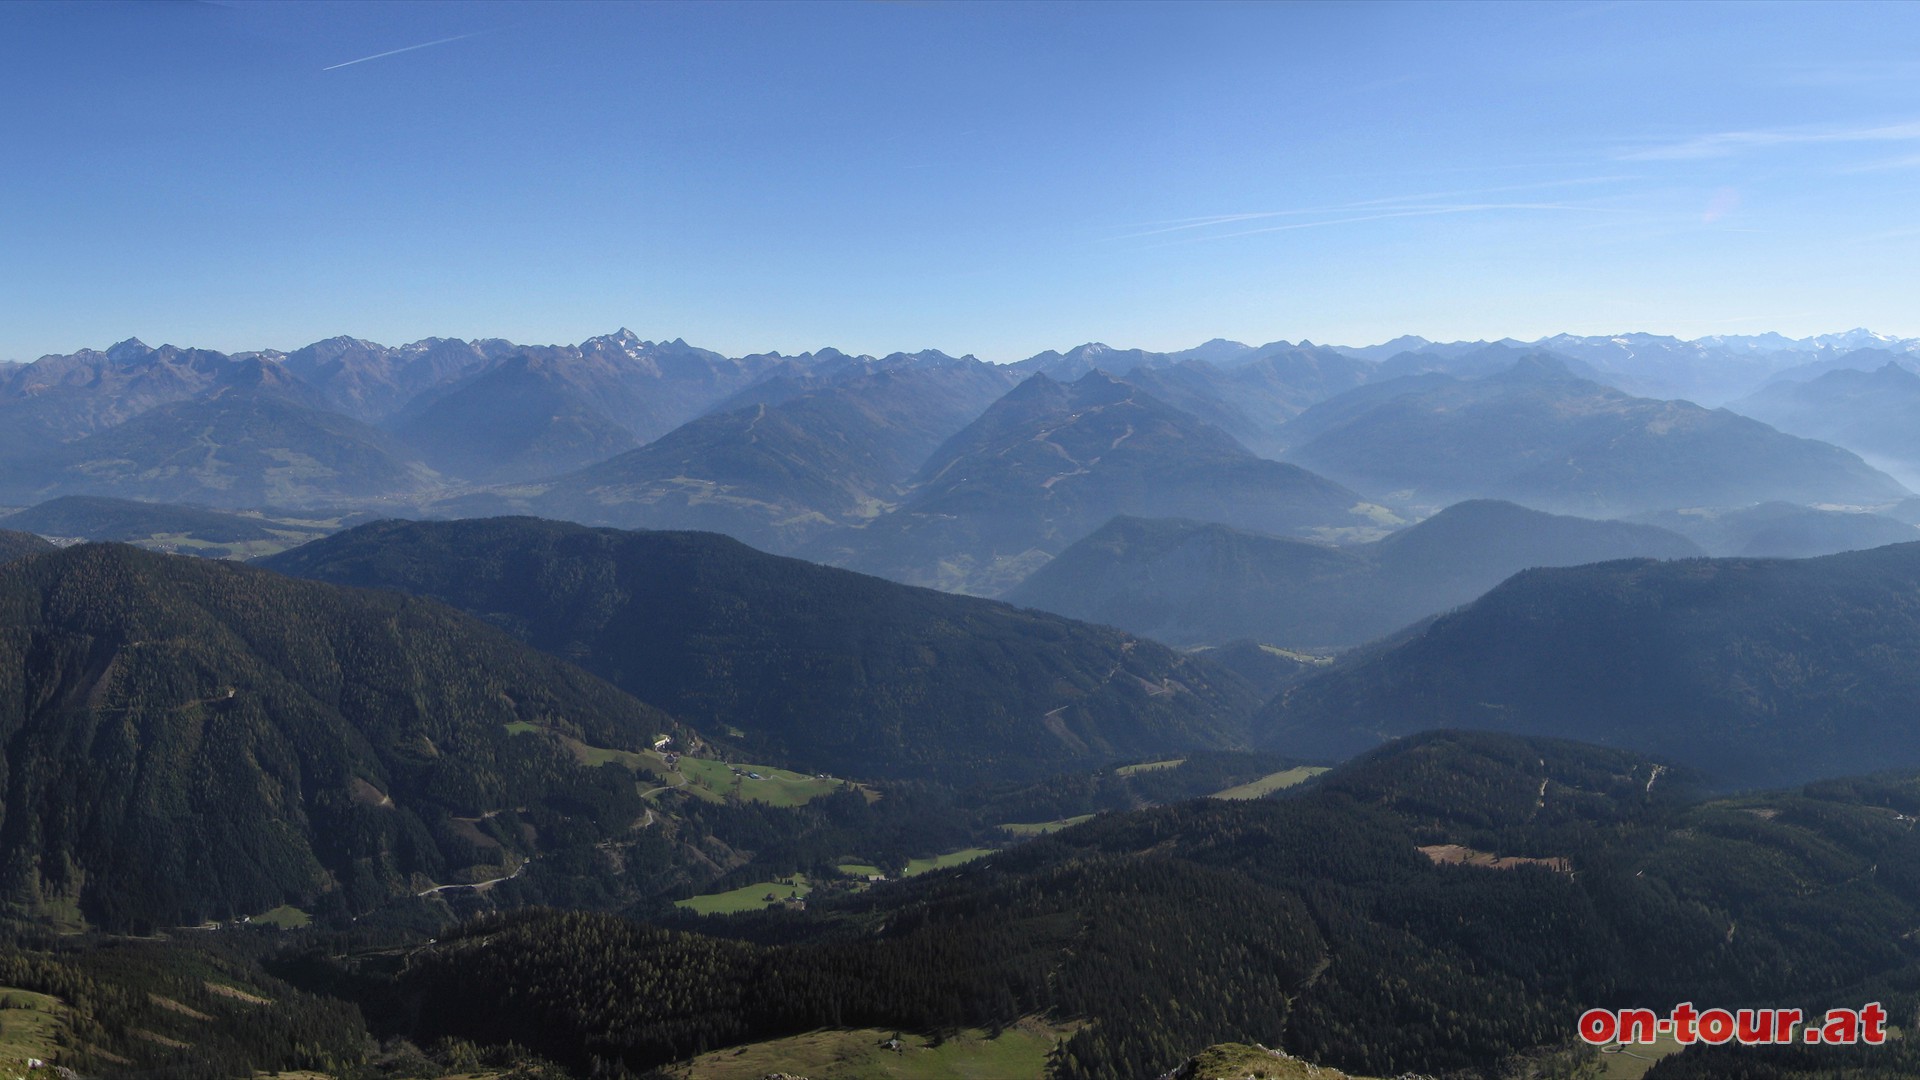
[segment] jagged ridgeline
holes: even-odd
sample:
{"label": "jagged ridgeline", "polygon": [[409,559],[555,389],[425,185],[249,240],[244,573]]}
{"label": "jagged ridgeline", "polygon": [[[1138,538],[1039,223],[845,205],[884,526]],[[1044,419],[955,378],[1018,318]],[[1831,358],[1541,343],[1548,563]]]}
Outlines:
{"label": "jagged ridgeline", "polygon": [[376,522],[270,558],[262,564],[291,574],[428,595],[479,615],[671,712],[728,745],[841,776],[962,779],[1031,776],[1138,755],[1244,745],[1255,692],[1225,669],[1119,631],[984,600],[950,595],[760,552],[714,533],[617,531],[525,517],[448,522]]}
{"label": "jagged ridgeline", "polygon": [[[355,913],[424,887],[506,873],[535,854],[624,832],[643,811],[627,771],[579,766],[558,735],[605,747],[638,749],[662,732],[679,733],[671,718],[586,673],[522,645],[487,625],[432,601],[296,580],[253,568],[103,543],[30,556],[0,567],[0,735],[6,746],[0,841],[0,894],[13,915],[121,929],[176,926],[261,913],[289,903],[318,913]],[[516,737],[529,724],[556,736]]]}

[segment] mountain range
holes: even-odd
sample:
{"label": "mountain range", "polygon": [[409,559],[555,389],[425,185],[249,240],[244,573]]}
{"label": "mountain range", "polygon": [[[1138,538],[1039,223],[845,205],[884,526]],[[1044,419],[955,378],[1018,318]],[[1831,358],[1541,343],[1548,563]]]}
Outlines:
{"label": "mountain range", "polygon": [[1557,334],[1527,342],[1515,340],[1440,343],[1410,334],[1380,345],[1358,348],[1334,347],[1343,353],[1373,361],[1389,361],[1402,354],[1419,354],[1441,362],[1479,352],[1491,345],[1519,351],[1547,351],[1582,364],[1597,380],[1641,396],[1684,399],[1711,406],[1723,404],[1792,371],[1836,363],[1839,358],[1864,349],[1883,350],[1904,355],[1920,354],[1920,338],[1901,338],[1858,329],[1794,339],[1775,333],[1752,335],[1715,335],[1692,340],[1645,333],[1606,335]]}
{"label": "mountain range", "polygon": [[[1218,339],[1177,353],[1087,345],[1002,366],[931,350],[872,358],[832,350],[731,358],[678,341],[650,342],[624,330],[563,347],[434,338],[395,348],[344,336],[293,351],[228,354],[132,342],[0,370],[1,500],[19,506],[78,496],[259,513],[291,528],[239,542],[95,530],[47,535],[120,536],[155,548],[257,556],[348,519],[534,514],[622,528],[712,529],[772,551],[953,592],[1002,596],[1115,518],[1172,519],[1352,549],[1323,557],[1371,559],[1358,547],[1457,501],[1489,498],[1589,517],[1637,516],[1692,535],[1710,554],[1809,555],[1906,538],[1892,523],[1857,510],[1899,515],[1908,490],[1847,451],[1722,410],[1634,396],[1609,386],[1724,354],[1775,382],[1755,402],[1865,379],[1898,380],[1914,343],[1856,334],[1800,342],[1763,337],[1683,343],[1641,335],[1441,344],[1410,338],[1359,351],[1285,340],[1252,347]],[[1897,450],[1898,385],[1824,396],[1781,423],[1871,447],[1877,461]],[[1345,644],[1392,628],[1385,619],[1418,616],[1471,598],[1465,584],[1408,602],[1369,601],[1382,616],[1335,627],[1355,605],[1315,604],[1323,625],[1226,620],[1294,643]],[[1104,616],[1190,642],[1226,643],[1202,622],[1177,626],[1111,610]],[[1885,356],[1897,362],[1871,374],[1851,368]],[[1091,614],[1095,588],[1065,602]],[[1491,585],[1491,569],[1460,581]]]}
{"label": "mountain range", "polygon": [[831,533],[814,549],[828,560],[907,582],[989,595],[1006,590],[1063,548],[1117,514],[1206,517],[1247,528],[1298,535],[1336,535],[1341,531],[1378,525],[1372,509],[1354,492],[1298,467],[1258,457],[1224,431],[1098,370],[1069,383],[1033,375],[933,452],[910,482],[909,493],[897,508],[859,528]]}
{"label": "mountain range", "polygon": [[1920,374],[1915,373],[1916,357],[1900,357],[1877,350],[1874,359],[1886,358],[1871,371],[1842,366],[1802,381],[1781,378],[1749,396],[1733,401],[1728,407],[1791,433],[1828,441],[1859,453],[1864,458],[1905,481],[1920,478],[1920,434],[1912,420],[1920,406]]}
{"label": "mountain range", "polygon": [[657,528],[699,528],[722,532],[774,550],[795,551],[833,527],[865,524],[901,498],[899,489],[937,446],[989,407],[1012,386],[1007,368],[934,354],[840,369],[832,375],[776,376],[736,395],[714,412],[682,426],[646,446],[512,495],[509,505],[586,523]]}
{"label": "mountain range", "polygon": [[1476,497],[1505,498],[1541,509],[1603,517],[1675,507],[1727,507],[1769,500],[1866,505],[1889,504],[1905,497],[1906,489],[1853,454],[1829,444],[1782,434],[1767,425],[1724,410],[1707,410],[1687,402],[1639,398],[1576,376],[1550,354],[1533,353],[1502,372],[1470,380],[1435,372],[1373,383],[1318,404],[1288,423],[1286,459],[1359,489],[1434,504]]}

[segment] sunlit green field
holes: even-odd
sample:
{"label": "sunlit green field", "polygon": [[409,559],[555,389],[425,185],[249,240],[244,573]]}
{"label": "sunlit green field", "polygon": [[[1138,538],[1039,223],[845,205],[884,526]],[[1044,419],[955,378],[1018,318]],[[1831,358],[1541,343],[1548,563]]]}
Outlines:
{"label": "sunlit green field", "polygon": [[677,901],[675,905],[704,915],[725,914],[764,909],[792,897],[805,898],[812,888],[805,875],[796,874],[779,881],[758,883],[725,892],[710,894]]}
{"label": "sunlit green field", "polygon": [[1028,837],[1042,835],[1090,820],[1094,815],[1084,814],[1047,822],[1029,823],[1005,823],[997,827],[1015,836]]}
{"label": "sunlit green field", "polygon": [[1185,762],[1185,758],[1170,759],[1119,766],[1114,770],[1117,775],[1129,776],[1144,772],[1177,767]]}
{"label": "sunlit green field", "polygon": [[[798,806],[841,789],[845,782],[833,777],[816,776],[767,765],[729,763],[713,759],[679,756],[676,769],[668,767],[664,754],[653,750],[633,751],[594,746],[566,736],[560,738],[580,763],[592,767],[613,763],[652,778],[652,783],[642,785],[651,790],[677,790],[705,801],[720,802],[732,795],[742,800],[782,807]],[[504,725],[511,735],[534,733],[543,729],[522,720]]]}
{"label": "sunlit green field", "polygon": [[311,916],[299,908],[288,905],[281,905],[262,914],[253,916],[251,922],[256,925],[274,926],[283,929],[299,929],[311,924]]}
{"label": "sunlit green field", "polygon": [[1242,785],[1230,788],[1214,794],[1212,798],[1235,800],[1256,799],[1280,790],[1294,786],[1326,771],[1325,767],[1303,766],[1274,773]]}
{"label": "sunlit green field", "polygon": [[904,876],[912,876],[965,863],[993,853],[993,849],[979,848],[969,848],[954,852],[928,858],[918,858],[910,860],[903,872]]}
{"label": "sunlit green field", "polygon": [[1030,1018],[1007,1028],[997,1038],[977,1028],[954,1033],[934,1047],[925,1036],[899,1033],[900,1049],[889,1049],[886,1044],[897,1033],[880,1029],[827,1030],[708,1053],[670,1068],[671,1074],[689,1080],[757,1080],[774,1073],[848,1080],[1037,1080],[1045,1074],[1047,1056],[1068,1032]]}
{"label": "sunlit green field", "polygon": [[53,1060],[59,1051],[59,1037],[66,1027],[67,1006],[55,997],[19,989],[0,987],[0,1044],[0,1080],[22,1080],[29,1075],[52,1076],[51,1071],[28,1072],[28,1059]]}

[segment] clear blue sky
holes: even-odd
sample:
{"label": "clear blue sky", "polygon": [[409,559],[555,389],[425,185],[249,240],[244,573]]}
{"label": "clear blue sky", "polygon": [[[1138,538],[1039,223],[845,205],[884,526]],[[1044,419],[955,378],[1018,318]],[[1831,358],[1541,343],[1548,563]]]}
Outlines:
{"label": "clear blue sky", "polygon": [[1409,332],[1442,339],[1644,330],[1684,335],[1869,328],[1920,335],[1920,6],[1591,4],[996,5],[987,3],[523,4],[0,4],[0,358],[23,359],[129,337],[227,349],[294,346],[342,332],[396,343],[432,334],[567,343],[621,326],[731,352],[832,346],[867,352],[934,347],[1004,360],[1097,338],[1122,347],[1179,348],[1212,336],[1366,343]]}

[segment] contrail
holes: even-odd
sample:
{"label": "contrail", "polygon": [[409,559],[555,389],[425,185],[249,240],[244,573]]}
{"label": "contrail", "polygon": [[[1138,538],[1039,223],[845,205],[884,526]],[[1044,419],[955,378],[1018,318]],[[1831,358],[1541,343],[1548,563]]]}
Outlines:
{"label": "contrail", "polygon": [[470,33],[436,40],[371,55],[322,68],[321,71],[329,71],[364,62],[461,40],[475,36],[480,32]]}

